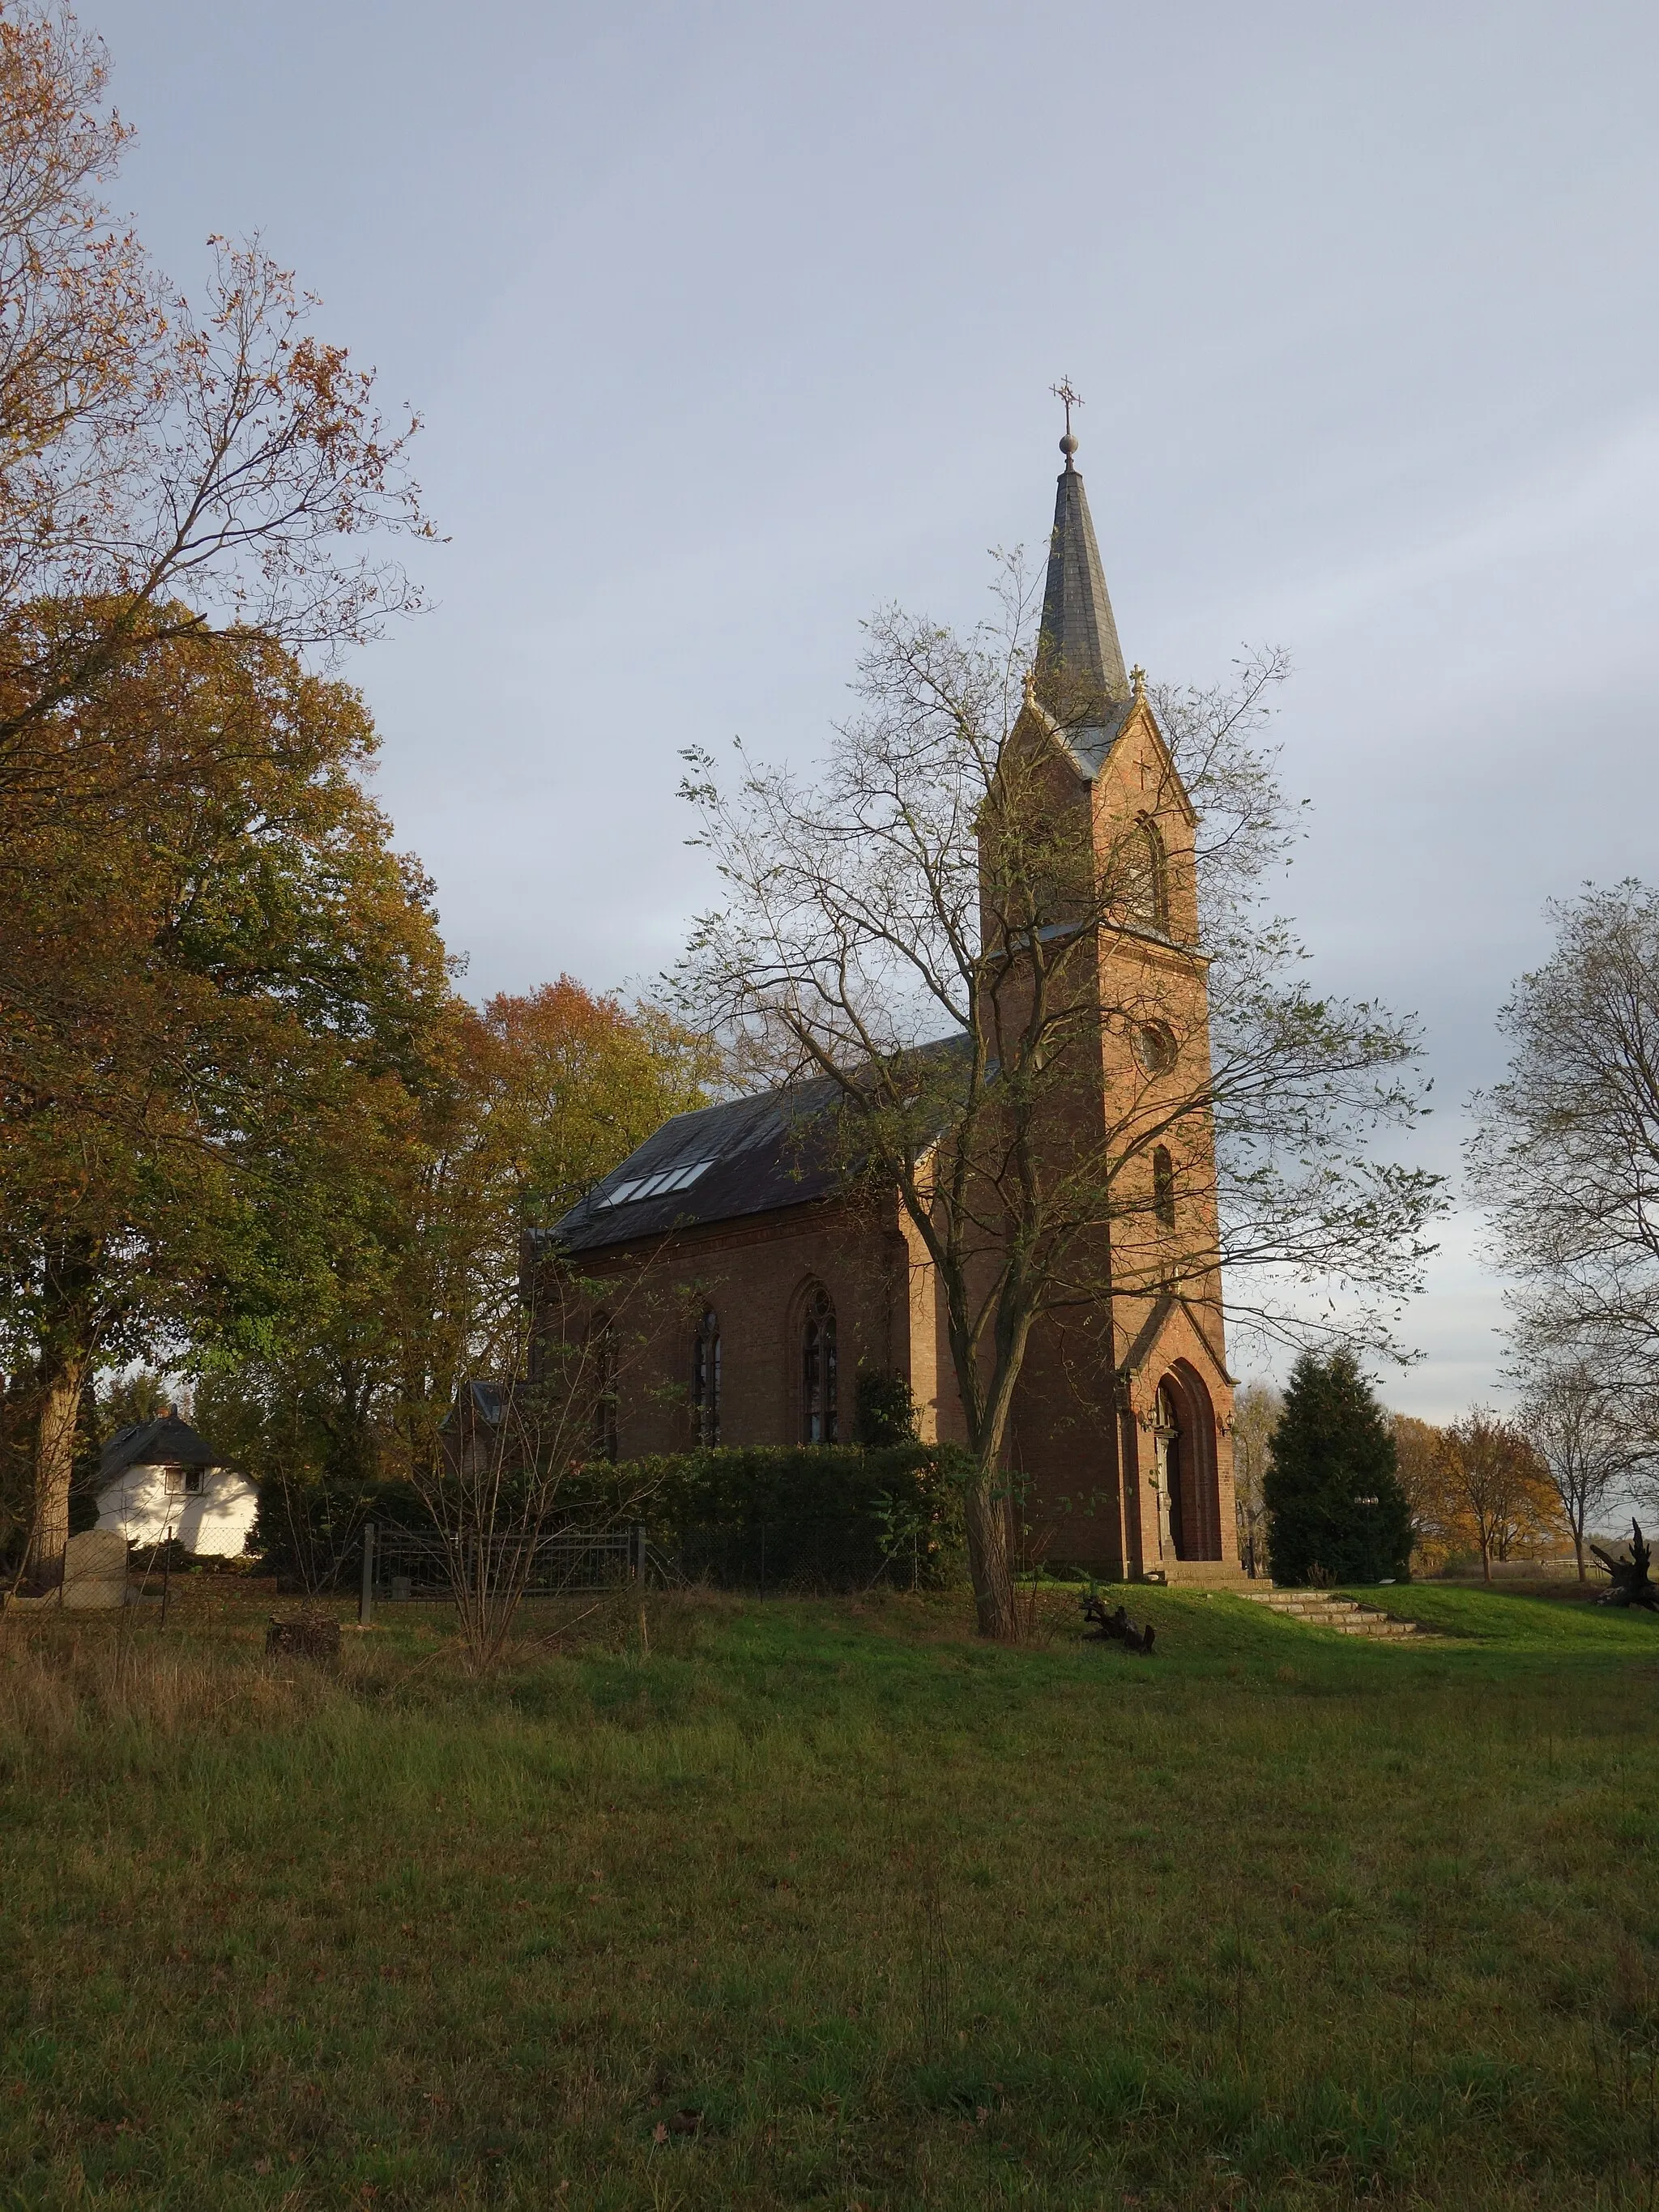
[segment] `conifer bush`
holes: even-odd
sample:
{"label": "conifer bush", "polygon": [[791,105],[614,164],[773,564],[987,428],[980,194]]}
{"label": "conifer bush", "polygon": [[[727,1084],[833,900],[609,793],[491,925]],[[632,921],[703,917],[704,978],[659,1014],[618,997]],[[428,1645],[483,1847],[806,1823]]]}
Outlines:
{"label": "conifer bush", "polygon": [[1407,1580],[1413,1533],[1409,1507],[1397,1474],[1395,1445],[1389,1422],[1352,1353],[1340,1349],[1324,1358],[1305,1352],[1295,1363],[1273,1438],[1272,1462],[1263,1482],[1273,1580],[1281,1584]]}

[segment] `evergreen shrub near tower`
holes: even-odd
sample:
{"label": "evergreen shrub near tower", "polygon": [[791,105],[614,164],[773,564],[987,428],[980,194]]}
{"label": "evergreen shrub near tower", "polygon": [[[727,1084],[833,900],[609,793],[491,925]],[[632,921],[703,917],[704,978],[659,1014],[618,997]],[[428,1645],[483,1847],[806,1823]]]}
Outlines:
{"label": "evergreen shrub near tower", "polygon": [[1281,1585],[1328,1582],[1367,1583],[1407,1578],[1413,1532],[1409,1508],[1397,1474],[1395,1442],[1387,1417],[1351,1352],[1340,1350],[1324,1358],[1304,1352],[1293,1366],[1263,1486],[1273,1580]]}
{"label": "evergreen shrub near tower", "polygon": [[898,1370],[860,1367],[857,1372],[853,1443],[866,1449],[878,1449],[914,1442],[916,1433],[916,1411],[908,1377]]}

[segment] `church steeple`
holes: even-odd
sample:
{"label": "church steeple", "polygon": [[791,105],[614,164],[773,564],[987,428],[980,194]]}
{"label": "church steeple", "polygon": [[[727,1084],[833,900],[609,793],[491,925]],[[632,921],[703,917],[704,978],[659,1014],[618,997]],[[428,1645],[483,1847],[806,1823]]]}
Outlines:
{"label": "church steeple", "polygon": [[1039,686],[1067,720],[1094,719],[1103,707],[1128,701],[1131,691],[1081,477],[1073,465],[1078,441],[1069,429],[1069,406],[1067,431],[1060,446],[1066,459],[1058,485],[1037,653]]}

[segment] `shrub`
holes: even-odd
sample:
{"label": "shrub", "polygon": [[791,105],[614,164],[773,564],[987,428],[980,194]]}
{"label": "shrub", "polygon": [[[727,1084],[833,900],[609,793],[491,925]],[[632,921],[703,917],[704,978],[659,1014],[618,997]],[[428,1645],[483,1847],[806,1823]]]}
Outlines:
{"label": "shrub", "polygon": [[279,1478],[260,1482],[256,1523],[248,1544],[266,1572],[276,1576],[283,1587],[313,1593],[330,1589],[358,1571],[360,1532],[366,1522],[431,1533],[431,1517],[416,1490],[407,1482],[368,1483],[320,1477],[302,1480]]}
{"label": "shrub", "polygon": [[606,1478],[587,1492],[599,1510],[644,1521],[656,1542],[678,1557],[686,1571],[727,1583],[789,1583],[862,1587],[885,1575],[908,1584],[938,1587],[957,1571],[961,1545],[961,1488],[955,1449],[908,1442],[867,1451],[855,1447],[726,1448],[640,1459],[587,1474]]}
{"label": "shrub", "polygon": [[[553,1519],[602,1525],[637,1520],[693,1579],[706,1576],[717,1583],[866,1587],[884,1575],[908,1586],[938,1587],[955,1576],[961,1551],[961,1492],[955,1449],[909,1442],[868,1450],[854,1447],[719,1448],[580,1469],[561,1493]],[[412,1485],[319,1480],[262,1484],[252,1547],[284,1586],[310,1592],[331,1588],[356,1571],[362,1524],[434,1532],[430,1512]]]}
{"label": "shrub", "polygon": [[857,1373],[853,1443],[866,1449],[878,1449],[914,1442],[915,1436],[915,1408],[909,1380],[904,1374],[890,1370],[860,1368]]}

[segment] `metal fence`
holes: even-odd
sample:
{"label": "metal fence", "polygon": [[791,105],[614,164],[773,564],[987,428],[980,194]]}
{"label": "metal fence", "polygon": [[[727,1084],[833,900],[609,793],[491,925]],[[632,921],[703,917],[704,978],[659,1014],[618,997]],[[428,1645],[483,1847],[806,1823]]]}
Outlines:
{"label": "metal fence", "polygon": [[802,1592],[868,1588],[881,1581],[911,1589],[927,1577],[928,1565],[917,1541],[888,1548],[870,1530],[842,1518],[665,1530],[660,1548],[640,1522],[600,1530],[563,1527],[532,1539],[502,1534],[451,1548],[435,1533],[370,1524],[363,1529],[360,1617],[367,1624],[378,1603],[452,1601],[459,1579],[506,1586],[524,1572],[523,1595],[532,1599],[585,1595],[642,1582],[665,1587],[695,1583],[723,1589]]}
{"label": "metal fence", "polygon": [[362,1538],[361,1609],[366,1619],[378,1602],[446,1602],[453,1597],[457,1583],[505,1585],[520,1579],[526,1597],[554,1597],[602,1591],[640,1578],[647,1570],[649,1549],[643,1528],[636,1523],[601,1530],[562,1528],[532,1538],[505,1534],[447,1546],[437,1534],[368,1524]]}
{"label": "metal fence", "polygon": [[907,1589],[915,1587],[929,1571],[920,1536],[888,1547],[867,1524],[845,1516],[689,1528],[676,1532],[664,1542],[682,1578],[723,1589],[808,1594],[830,1590],[862,1590],[882,1582]]}

